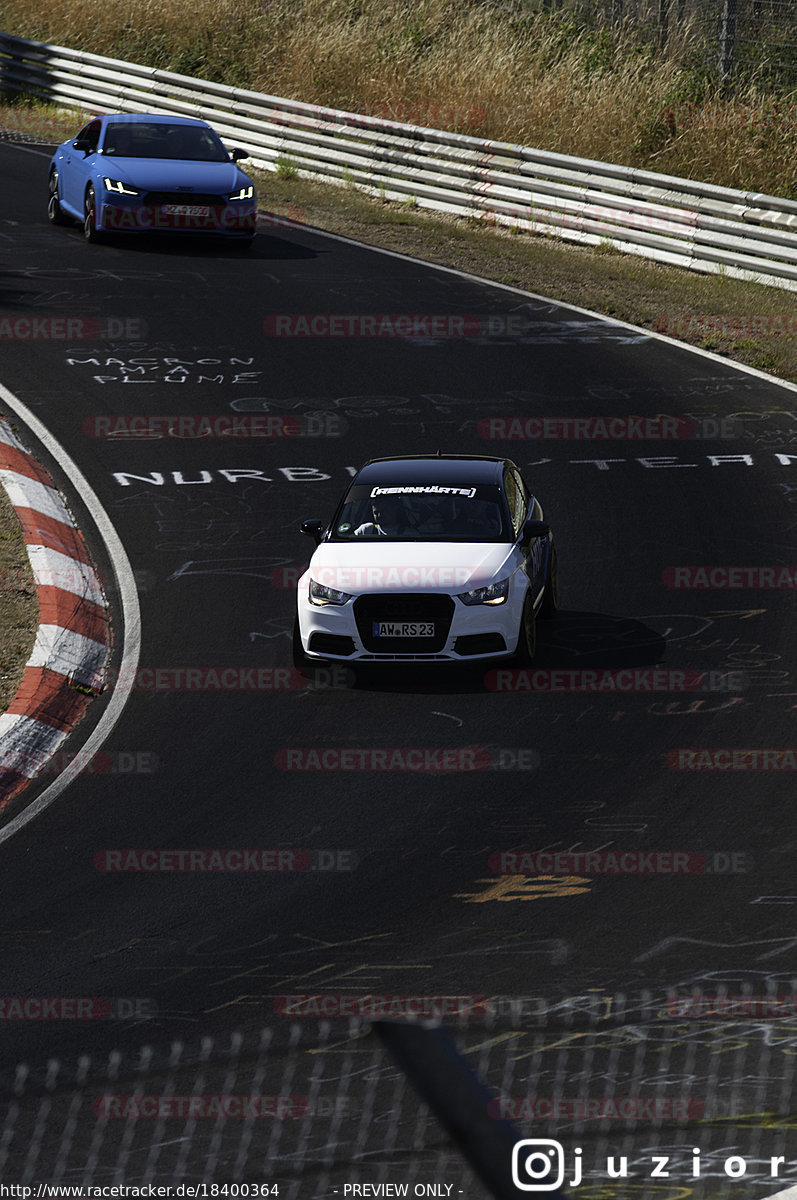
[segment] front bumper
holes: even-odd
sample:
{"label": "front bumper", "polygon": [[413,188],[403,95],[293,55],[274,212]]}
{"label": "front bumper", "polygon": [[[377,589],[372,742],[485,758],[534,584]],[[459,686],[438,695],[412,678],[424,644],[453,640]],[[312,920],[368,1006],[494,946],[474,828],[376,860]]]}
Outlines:
{"label": "front bumper", "polygon": [[[387,592],[363,592],[342,606],[311,604],[308,597],[309,572],[298,583],[297,611],[303,650],[309,658],[324,661],[375,663],[432,663],[485,661],[510,657],[516,651],[522,611],[528,584],[525,578],[512,577],[507,601],[503,604],[466,606],[451,593],[430,591],[425,593]],[[388,622],[399,623],[434,624],[434,636],[390,637],[375,633],[374,627]]]}
{"label": "front bumper", "polygon": [[[168,207],[182,207],[174,205],[122,202],[116,198],[103,204],[98,214],[97,230],[110,233],[152,232],[198,234],[205,233],[226,236],[251,237],[255,235],[257,223],[257,205],[247,202],[222,205],[192,205],[188,195],[183,206],[187,212],[169,212]],[[190,211],[208,208],[208,212]]]}

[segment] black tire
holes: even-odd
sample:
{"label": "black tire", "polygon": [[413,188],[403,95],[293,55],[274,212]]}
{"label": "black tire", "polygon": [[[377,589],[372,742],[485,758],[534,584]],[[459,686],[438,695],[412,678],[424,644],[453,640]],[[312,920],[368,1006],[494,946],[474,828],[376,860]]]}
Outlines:
{"label": "black tire", "polygon": [[532,663],[536,652],[536,621],[530,593],[528,593],[525,600],[520,624],[518,642],[513,661],[520,667],[527,667]]}
{"label": "black tire", "polygon": [[551,545],[551,549],[548,562],[543,600],[539,610],[539,618],[543,620],[550,620],[556,617],[559,603],[558,566],[557,555],[555,545]]}
{"label": "black tire", "polygon": [[59,226],[67,224],[68,220],[61,207],[58,194],[58,172],[54,167],[50,173],[48,184],[48,204],[47,213],[49,222],[54,225]]}
{"label": "black tire", "polygon": [[85,240],[90,243],[95,244],[102,241],[102,234],[96,230],[96,199],[93,186],[89,185],[86,192],[84,200],[84,220],[83,227]]}

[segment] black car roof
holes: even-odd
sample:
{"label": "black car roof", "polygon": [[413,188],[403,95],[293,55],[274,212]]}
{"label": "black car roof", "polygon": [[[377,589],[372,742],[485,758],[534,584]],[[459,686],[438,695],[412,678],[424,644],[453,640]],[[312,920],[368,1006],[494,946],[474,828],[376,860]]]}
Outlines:
{"label": "black car roof", "polygon": [[359,484],[380,484],[393,485],[402,483],[413,484],[501,484],[505,459],[480,456],[440,455],[420,455],[386,458],[371,460],[362,467],[353,481]]}
{"label": "black car roof", "polygon": [[169,114],[141,112],[137,113],[125,113],[103,114],[95,118],[106,123],[114,123],[179,124],[179,125],[208,127],[208,123],[202,119],[175,114]]}

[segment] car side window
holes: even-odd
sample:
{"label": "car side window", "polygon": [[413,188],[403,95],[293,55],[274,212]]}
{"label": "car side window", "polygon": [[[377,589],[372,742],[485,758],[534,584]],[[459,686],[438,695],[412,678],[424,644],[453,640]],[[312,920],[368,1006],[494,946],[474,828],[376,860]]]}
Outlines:
{"label": "car side window", "polygon": [[519,490],[516,478],[512,470],[507,470],[504,479],[504,486],[515,536],[519,533],[525,515],[525,511],[522,494]]}
{"label": "car side window", "polygon": [[524,518],[530,501],[530,495],[521,475],[517,471],[513,471],[512,473],[517,485]]}
{"label": "car side window", "polygon": [[99,140],[101,128],[101,122],[95,119],[82,129],[75,140],[80,140],[87,143],[86,148],[87,152],[92,153],[96,152]]}

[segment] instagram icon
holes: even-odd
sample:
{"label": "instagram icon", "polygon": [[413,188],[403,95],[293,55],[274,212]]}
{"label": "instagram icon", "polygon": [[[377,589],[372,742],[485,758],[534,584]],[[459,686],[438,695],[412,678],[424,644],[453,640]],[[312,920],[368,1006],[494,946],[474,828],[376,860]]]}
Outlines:
{"label": "instagram icon", "polygon": [[525,1139],[518,1142],[513,1146],[512,1161],[512,1175],[514,1184],[520,1191],[539,1192],[550,1192],[558,1190],[563,1183],[565,1166],[563,1145],[553,1139]]}

